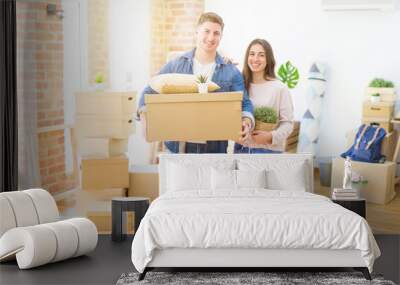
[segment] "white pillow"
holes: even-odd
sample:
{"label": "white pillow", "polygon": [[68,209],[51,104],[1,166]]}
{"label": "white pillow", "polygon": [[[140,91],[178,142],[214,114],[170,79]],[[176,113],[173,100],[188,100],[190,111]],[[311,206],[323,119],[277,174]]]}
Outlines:
{"label": "white pillow", "polygon": [[236,171],[237,181],[237,188],[267,188],[267,184],[266,171],[264,170],[238,170]]}
{"label": "white pillow", "polygon": [[273,190],[303,191],[307,190],[311,182],[306,176],[307,172],[306,170],[307,164],[304,160],[284,159],[273,159],[275,158],[262,159],[252,158],[254,159],[242,158],[237,160],[238,170],[251,170],[253,171],[262,169],[266,169],[266,174],[267,188]]}
{"label": "white pillow", "polygon": [[181,191],[199,189],[210,189],[211,185],[210,170],[212,169],[209,167],[195,166],[193,165],[189,167],[182,164],[176,163],[169,163],[168,168],[167,191]]}
{"label": "white pillow", "polygon": [[211,189],[214,190],[224,189],[225,190],[235,190],[236,188],[236,170],[228,169],[220,169],[212,168],[211,171]]}
{"label": "white pillow", "polygon": [[[151,79],[149,84],[152,89],[158,93],[163,94],[193,93],[198,93],[197,77],[192,74],[186,74],[170,73],[168,74],[160,74],[155,76]],[[208,92],[212,92],[218,90],[220,87],[215,83],[209,80],[208,85]]]}
{"label": "white pillow", "polygon": [[176,159],[168,161],[165,166],[166,176],[166,191],[199,190],[211,190],[211,168],[231,170],[235,168],[235,161],[231,159],[211,158],[205,156],[204,159],[192,159],[190,158]]}
{"label": "white pillow", "polygon": [[282,168],[278,168],[272,169],[267,170],[267,182],[268,180],[267,187],[268,189],[277,190],[300,191],[306,191],[307,180],[305,174],[304,163],[299,163],[293,165],[290,169],[290,171],[286,171]]}

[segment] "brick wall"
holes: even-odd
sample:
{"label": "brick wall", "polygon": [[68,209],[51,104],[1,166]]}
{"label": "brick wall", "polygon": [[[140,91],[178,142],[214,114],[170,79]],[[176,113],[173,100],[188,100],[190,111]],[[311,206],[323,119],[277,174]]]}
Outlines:
{"label": "brick wall", "polygon": [[150,66],[151,74],[157,73],[161,67],[165,64],[168,53],[175,51],[186,51],[192,49],[195,45],[195,32],[198,18],[204,11],[204,0],[152,0],[151,5],[151,31],[152,35],[151,50],[151,59]]}
{"label": "brick wall", "polygon": [[96,74],[101,74],[105,76],[105,84],[109,84],[109,55],[108,48],[109,44],[108,29],[108,10],[109,0],[89,0],[88,3],[88,73],[89,83],[93,84],[95,81]]}
{"label": "brick wall", "polygon": [[[52,193],[63,191],[73,188],[78,184],[76,175],[66,176],[65,171],[64,142],[63,61],[63,31],[62,20],[53,15],[47,15],[46,7],[48,3],[56,4],[58,9],[62,8],[60,0],[38,1],[19,0],[17,4],[17,83],[19,122],[19,133],[20,171],[24,171],[24,162],[36,161],[33,155],[28,153],[37,150],[38,155],[41,186]],[[36,138],[29,140],[29,132]],[[34,167],[30,162],[29,167]]]}

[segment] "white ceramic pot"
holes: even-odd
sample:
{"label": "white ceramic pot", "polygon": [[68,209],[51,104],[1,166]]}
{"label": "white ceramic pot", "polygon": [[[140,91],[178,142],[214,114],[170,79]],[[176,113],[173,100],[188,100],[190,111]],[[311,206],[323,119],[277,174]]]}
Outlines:
{"label": "white ceramic pot", "polygon": [[208,83],[198,83],[198,93],[208,93]]}
{"label": "white ceramic pot", "polygon": [[370,99],[370,100],[372,103],[376,103],[381,101],[381,97],[379,96],[372,96],[371,94]]}

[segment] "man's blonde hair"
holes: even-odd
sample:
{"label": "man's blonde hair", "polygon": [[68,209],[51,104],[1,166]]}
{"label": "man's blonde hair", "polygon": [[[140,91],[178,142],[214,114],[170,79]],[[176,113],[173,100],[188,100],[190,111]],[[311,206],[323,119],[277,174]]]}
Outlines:
{"label": "man's blonde hair", "polygon": [[224,26],[224,23],[222,19],[218,14],[211,12],[206,12],[208,13],[203,13],[200,17],[198,21],[198,26],[204,23],[205,22],[210,22],[219,24],[221,26],[221,30],[223,30]]}

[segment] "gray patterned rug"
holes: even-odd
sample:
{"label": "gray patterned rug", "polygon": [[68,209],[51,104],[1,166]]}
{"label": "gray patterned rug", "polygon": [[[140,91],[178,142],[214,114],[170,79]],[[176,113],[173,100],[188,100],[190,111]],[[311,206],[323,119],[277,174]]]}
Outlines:
{"label": "gray patterned rug", "polygon": [[373,281],[366,280],[360,272],[271,272],[148,272],[144,280],[138,281],[139,273],[134,273],[122,274],[116,284],[119,285],[131,285],[138,284],[142,285],[149,284],[155,284],[159,285],[168,284],[176,285],[195,284],[231,285],[235,284],[239,285],[248,284],[289,285],[306,284],[351,285],[365,284],[372,285],[396,285],[392,281],[384,280],[382,276],[378,275],[372,275]]}

